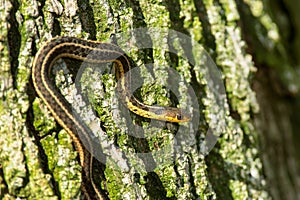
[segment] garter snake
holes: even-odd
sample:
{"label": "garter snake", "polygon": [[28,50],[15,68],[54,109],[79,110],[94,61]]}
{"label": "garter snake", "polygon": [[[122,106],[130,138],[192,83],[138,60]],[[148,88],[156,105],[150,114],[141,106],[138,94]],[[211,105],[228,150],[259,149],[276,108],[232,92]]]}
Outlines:
{"label": "garter snake", "polygon": [[[56,87],[51,74],[54,63],[60,58],[68,58],[80,61],[94,63],[114,63],[116,66],[116,76],[118,80],[118,90],[122,101],[128,108],[132,112],[144,117],[173,122],[186,122],[190,118],[182,112],[180,108],[153,106],[145,105],[134,97],[130,91],[130,70],[133,65],[133,61],[124,53],[124,51],[114,44],[80,39],[72,37],[64,37],[60,36],[52,39],[45,43],[38,51],[33,62],[32,73],[32,78],[35,89],[38,95],[44,102],[54,117],[58,122],[66,131],[71,137],[74,142],[76,148],[79,153],[80,163],[83,169],[82,172],[83,179],[82,186],[84,193],[87,199],[103,199],[107,198],[107,194],[102,190],[94,183],[92,171],[93,159],[94,154],[92,140],[88,137],[91,131],[73,111],[71,106],[66,100]],[[90,153],[83,144],[82,138],[88,142]]]}

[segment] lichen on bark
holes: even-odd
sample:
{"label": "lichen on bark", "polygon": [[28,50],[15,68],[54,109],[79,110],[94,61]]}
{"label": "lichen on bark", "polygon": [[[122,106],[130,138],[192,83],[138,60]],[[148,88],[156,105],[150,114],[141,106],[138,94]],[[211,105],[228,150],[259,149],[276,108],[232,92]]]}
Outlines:
{"label": "lichen on bark", "polygon": [[[189,39],[182,41],[170,32],[165,35],[169,50],[162,52],[158,49],[140,49],[127,41],[130,48],[126,50],[140,69],[139,74],[143,79],[143,86],[135,94],[149,104],[178,105],[173,95],[163,86],[171,78],[166,71],[170,67],[179,73],[178,83],[184,78],[195,89],[200,111],[200,123],[196,128],[195,138],[185,138],[187,146],[181,147],[181,155],[176,150],[176,132],[180,126],[171,123],[155,122],[130,114],[135,124],[129,123],[128,118],[120,116],[121,110],[117,102],[116,83],[115,77],[111,74],[110,65],[104,67],[105,76],[94,68],[87,69],[81,78],[84,90],[91,90],[87,96],[92,103],[82,115],[94,114],[100,117],[87,122],[92,127],[96,126],[98,137],[111,149],[103,147],[108,156],[104,173],[106,180],[102,186],[107,190],[111,199],[187,199],[250,198],[269,198],[264,188],[264,180],[261,161],[258,156],[256,133],[251,120],[252,114],[259,111],[249,79],[255,71],[251,58],[246,52],[239,28],[236,22],[239,18],[233,1],[109,1],[100,0],[82,1],[66,1],[49,0],[39,1],[6,2],[5,8],[1,10],[1,41],[0,45],[2,79],[6,83],[1,90],[1,96],[7,100],[1,107],[1,125],[0,144],[5,150],[0,153],[0,197],[6,199],[16,197],[32,199],[80,199],[80,168],[76,152],[67,133],[58,126],[41,100],[37,98],[30,81],[30,70],[34,55],[46,40],[57,35],[73,36],[107,42],[121,42],[119,36],[123,33],[133,33],[132,29],[143,27],[151,33],[151,27],[170,28],[185,34]],[[227,96],[222,99],[224,105],[223,110],[217,104],[208,83],[204,78],[207,73],[202,62],[196,67],[184,59],[193,51],[189,47],[199,42],[216,63],[221,73]],[[206,157],[200,153],[200,143],[205,137],[209,127],[220,131],[216,147]],[[76,75],[58,71],[57,81],[66,97],[74,95],[70,91],[75,88]],[[137,42],[151,41],[153,46],[157,45],[150,33],[139,37],[133,34]],[[61,68],[76,63],[60,61]],[[224,129],[219,129],[220,117],[225,125]],[[15,44],[9,34],[18,36]],[[11,58],[16,58],[18,62],[9,60],[9,53],[13,54]],[[187,90],[182,83],[178,92]],[[153,64],[153,68],[147,68],[143,64]],[[135,156],[139,153],[149,154],[149,156]],[[95,177],[100,179],[99,174],[95,173]],[[162,148],[165,154],[159,154]],[[12,18],[6,23],[5,18]],[[188,124],[181,127],[189,128]],[[12,27],[15,22],[18,27]],[[160,84],[154,84],[156,79]],[[183,106],[188,104],[178,102]]]}

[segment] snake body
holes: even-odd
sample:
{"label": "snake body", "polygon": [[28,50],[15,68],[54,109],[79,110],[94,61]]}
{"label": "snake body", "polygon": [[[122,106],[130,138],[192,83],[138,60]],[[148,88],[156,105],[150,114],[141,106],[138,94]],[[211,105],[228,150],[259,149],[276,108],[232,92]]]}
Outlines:
{"label": "snake body", "polygon": [[[91,131],[73,111],[70,105],[56,87],[51,76],[52,68],[55,62],[60,58],[69,58],[81,61],[93,63],[114,63],[116,66],[116,76],[118,80],[118,91],[123,102],[132,112],[144,117],[173,122],[185,122],[190,119],[178,108],[145,105],[134,97],[130,91],[130,74],[125,76],[124,73],[129,73],[133,64],[131,60],[124,52],[121,48],[114,44],[85,40],[73,37],[63,37],[59,36],[52,39],[47,42],[40,48],[35,57],[32,70],[32,78],[35,89],[38,95],[44,102],[55,118],[71,137],[79,153],[80,163],[83,169],[82,172],[83,179],[82,188],[87,199],[107,199],[108,197],[106,193],[94,183],[92,170],[93,166],[93,156],[96,152],[93,148],[93,143],[89,136],[89,132]],[[89,148],[83,147],[83,139],[89,146]],[[87,151],[88,148],[92,152]]]}

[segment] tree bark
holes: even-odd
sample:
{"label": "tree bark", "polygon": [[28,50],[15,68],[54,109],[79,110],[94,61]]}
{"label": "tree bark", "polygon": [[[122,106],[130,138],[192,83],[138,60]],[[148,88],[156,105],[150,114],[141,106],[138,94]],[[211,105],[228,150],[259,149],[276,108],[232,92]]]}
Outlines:
{"label": "tree bark", "polygon": [[[57,123],[36,93],[32,84],[31,69],[35,54],[48,39],[61,35],[114,43],[121,46],[135,62],[144,85],[134,94],[149,105],[177,106],[178,101],[196,116],[190,123],[181,124],[152,121],[130,113],[130,119],[120,116],[122,109],[116,102],[118,95],[115,91],[116,81],[109,66],[104,66],[102,71],[93,69],[80,77],[86,84],[82,88],[88,88],[99,82],[95,91],[87,95],[92,104],[97,119],[87,124],[91,126],[100,125],[98,139],[114,148],[103,148],[106,155],[105,168],[93,167],[93,178],[98,187],[107,192],[109,199],[299,199],[299,148],[296,144],[299,102],[297,73],[299,40],[296,4],[286,1],[283,10],[278,1],[271,2],[218,0],[208,1],[197,0],[191,1],[137,1],[133,0],[119,1],[92,0],[64,1],[53,0],[35,1],[0,0],[0,63],[1,77],[0,94],[2,98],[0,124],[0,199],[82,199],[81,184],[81,166],[71,138]],[[66,59],[56,65],[56,84],[68,99],[77,79],[76,72],[64,70],[83,65]],[[183,91],[188,89],[177,84],[182,79],[195,90],[195,98],[191,100]],[[210,73],[213,78],[221,71],[220,85],[213,85],[205,76]],[[200,58],[195,56],[196,42],[207,51]],[[168,91],[168,81],[179,85],[174,93]],[[276,13],[277,8],[288,23],[282,23]],[[152,48],[166,45],[168,49],[162,52]],[[208,66],[213,66],[212,61],[217,65],[216,71],[207,70]],[[158,39],[151,30],[158,30],[157,34],[165,35]],[[178,76],[167,75],[170,67]],[[194,130],[194,132],[183,131],[184,135],[178,136],[179,130]],[[177,93],[181,94],[183,101],[177,100]],[[183,103],[185,99],[193,105]],[[227,90],[222,93],[221,85]],[[215,140],[215,146],[208,143]],[[85,110],[82,115],[90,115]],[[112,156],[120,156],[118,160]],[[204,149],[210,145],[211,149]]]}

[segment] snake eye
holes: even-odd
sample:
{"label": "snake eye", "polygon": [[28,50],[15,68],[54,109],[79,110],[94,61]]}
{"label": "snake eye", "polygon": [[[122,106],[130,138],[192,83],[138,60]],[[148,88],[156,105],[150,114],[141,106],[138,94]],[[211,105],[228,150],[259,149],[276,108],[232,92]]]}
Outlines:
{"label": "snake eye", "polygon": [[179,120],[182,120],[182,115],[180,114],[176,114],[176,118]]}

